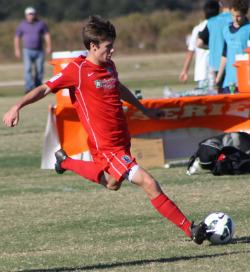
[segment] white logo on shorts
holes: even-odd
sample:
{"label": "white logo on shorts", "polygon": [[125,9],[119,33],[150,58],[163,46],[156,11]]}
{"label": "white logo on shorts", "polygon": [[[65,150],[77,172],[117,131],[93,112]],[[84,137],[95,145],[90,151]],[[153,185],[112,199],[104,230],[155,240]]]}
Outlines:
{"label": "white logo on shorts", "polygon": [[133,161],[131,159],[128,155],[124,155],[123,157],[122,155],[122,160],[126,162],[124,163],[128,163],[127,164]]}

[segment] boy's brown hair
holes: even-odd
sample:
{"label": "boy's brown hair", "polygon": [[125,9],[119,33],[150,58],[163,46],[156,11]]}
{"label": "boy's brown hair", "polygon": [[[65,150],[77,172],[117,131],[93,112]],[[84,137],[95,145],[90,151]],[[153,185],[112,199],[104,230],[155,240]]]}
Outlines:
{"label": "boy's brown hair", "polygon": [[216,0],[207,0],[204,5],[203,8],[204,14],[206,19],[208,19],[219,14],[220,7],[218,1]]}
{"label": "boy's brown hair", "polygon": [[89,51],[90,47],[91,42],[97,45],[97,46],[102,42],[108,40],[115,40],[116,36],[116,31],[114,26],[108,21],[97,15],[93,15],[95,16],[90,16],[88,21],[84,27],[83,28],[82,32],[83,42],[85,46]]}
{"label": "boy's brown hair", "polygon": [[241,13],[246,15],[248,12],[249,7],[249,3],[248,0],[232,0],[230,8],[236,11],[240,11]]}

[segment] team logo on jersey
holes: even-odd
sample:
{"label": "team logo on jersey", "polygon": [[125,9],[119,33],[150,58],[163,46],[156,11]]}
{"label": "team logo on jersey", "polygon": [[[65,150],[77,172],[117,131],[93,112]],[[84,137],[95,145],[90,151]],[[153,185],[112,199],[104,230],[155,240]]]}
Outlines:
{"label": "team logo on jersey", "polygon": [[121,158],[124,162],[128,164],[128,163],[132,162],[132,158],[131,160],[130,156],[126,155],[122,156]]}
{"label": "team logo on jersey", "polygon": [[96,80],[95,83],[96,88],[101,88],[102,86],[102,81],[100,80]]}
{"label": "team logo on jersey", "polygon": [[95,84],[96,88],[112,89],[116,87],[117,81],[117,79],[113,77],[112,78],[100,80],[95,80]]}

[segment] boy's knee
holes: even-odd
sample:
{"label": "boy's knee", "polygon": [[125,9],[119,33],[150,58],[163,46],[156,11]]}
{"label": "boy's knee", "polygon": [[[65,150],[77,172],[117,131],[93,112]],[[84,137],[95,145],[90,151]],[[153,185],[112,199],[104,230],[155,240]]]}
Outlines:
{"label": "boy's knee", "polygon": [[139,178],[139,184],[140,182],[142,186],[152,186],[156,183],[155,179],[146,171],[144,169],[141,173],[140,177]]}
{"label": "boy's knee", "polygon": [[150,188],[153,187],[151,188],[155,188],[155,187],[157,183],[154,178],[153,178],[149,175],[145,177],[144,180],[144,185]]}
{"label": "boy's knee", "polygon": [[114,184],[107,184],[106,187],[107,189],[115,191],[119,190],[121,186],[121,183],[118,183]]}
{"label": "boy's knee", "polygon": [[115,191],[119,190],[121,186],[121,182],[117,182],[113,177],[107,174],[104,174],[101,180],[101,184],[107,188],[107,189]]}

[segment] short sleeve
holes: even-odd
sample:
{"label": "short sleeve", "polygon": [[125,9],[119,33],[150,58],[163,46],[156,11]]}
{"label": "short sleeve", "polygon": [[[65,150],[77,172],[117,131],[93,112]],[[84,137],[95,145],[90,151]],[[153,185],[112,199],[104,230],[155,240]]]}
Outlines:
{"label": "short sleeve", "polygon": [[43,21],[42,32],[44,34],[45,34],[49,32],[49,30],[47,24],[44,22]]}
{"label": "short sleeve", "polygon": [[55,93],[59,90],[65,88],[75,89],[78,85],[78,77],[79,67],[76,63],[72,62],[69,64],[68,64],[66,68],[65,68],[60,72],[54,76],[46,82],[44,83],[53,91],[51,92]]}
{"label": "short sleeve", "polygon": [[21,25],[20,23],[16,29],[15,35],[18,37],[22,37],[23,33],[22,27],[22,23]]}
{"label": "short sleeve", "polygon": [[196,44],[198,36],[198,31],[197,27],[194,27],[190,38],[189,41],[188,46],[188,50],[191,51],[195,51],[196,47],[197,47]]}

